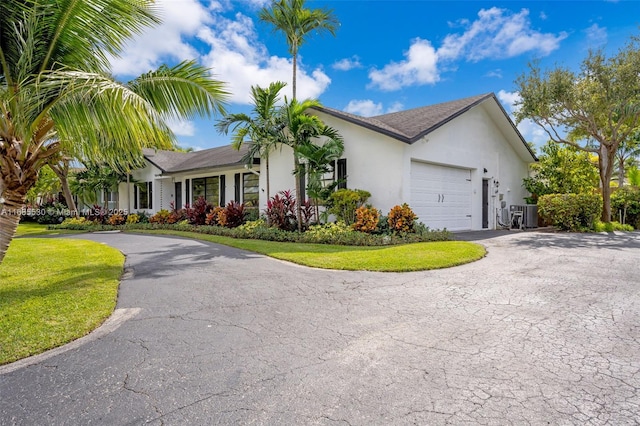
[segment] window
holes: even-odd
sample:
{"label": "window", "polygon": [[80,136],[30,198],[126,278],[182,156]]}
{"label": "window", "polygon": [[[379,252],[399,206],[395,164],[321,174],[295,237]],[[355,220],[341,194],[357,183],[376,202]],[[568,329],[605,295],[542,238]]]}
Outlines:
{"label": "window", "polygon": [[219,197],[219,192],[220,188],[219,177],[215,176],[216,177],[212,177],[192,179],[192,201],[197,200],[201,195],[209,202],[216,206],[219,205],[220,200]]}
{"label": "window", "polygon": [[337,171],[338,189],[346,189],[347,187],[347,160],[345,159],[338,159],[337,164]]}
{"label": "window", "polygon": [[237,172],[234,176],[234,201],[238,203],[242,202],[241,201],[241,174]]}
{"label": "window", "polygon": [[175,194],[175,199],[174,208],[178,209],[182,208],[182,182],[175,182],[175,190],[174,188]]}
{"label": "window", "polygon": [[135,185],[134,196],[134,209],[152,209],[152,182],[145,182]]}
{"label": "window", "polygon": [[244,204],[248,207],[258,207],[259,203],[259,176],[252,173],[245,173],[243,176],[243,200]]}

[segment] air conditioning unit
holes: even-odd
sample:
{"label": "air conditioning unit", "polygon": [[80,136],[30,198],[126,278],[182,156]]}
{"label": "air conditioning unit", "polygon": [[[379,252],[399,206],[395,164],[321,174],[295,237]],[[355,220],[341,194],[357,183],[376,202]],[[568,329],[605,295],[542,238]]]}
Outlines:
{"label": "air conditioning unit", "polygon": [[510,213],[512,217],[514,211],[522,211],[523,221],[523,226],[526,228],[536,228],[538,220],[537,209],[537,205],[510,205]]}

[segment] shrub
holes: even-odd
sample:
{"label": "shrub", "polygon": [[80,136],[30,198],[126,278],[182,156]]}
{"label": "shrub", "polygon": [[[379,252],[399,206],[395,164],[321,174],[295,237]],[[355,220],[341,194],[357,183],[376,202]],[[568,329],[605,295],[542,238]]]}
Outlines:
{"label": "shrub", "polygon": [[220,224],[220,215],[224,210],[225,209],[219,206],[216,206],[206,215],[205,222],[206,225],[215,226],[219,226]]}
{"label": "shrub", "polygon": [[625,231],[632,231],[634,230],[633,226],[625,224],[621,224],[615,221],[613,222],[602,222],[598,220],[594,225],[594,230],[597,232],[602,232]]}
{"label": "shrub", "polygon": [[139,211],[134,214],[138,216],[138,223],[142,223],[144,224],[149,223],[150,216],[148,212],[144,211]]}
{"label": "shrub", "polygon": [[396,232],[414,232],[414,222],[417,217],[406,202],[401,205],[394,206],[390,211],[388,217],[388,225],[391,231]]}
{"label": "shrub", "polygon": [[139,215],[134,213],[135,214],[130,214],[127,216],[126,223],[129,224],[135,224],[140,222],[140,220]]}
{"label": "shrub", "polygon": [[238,227],[238,231],[248,232],[249,233],[260,227],[264,228],[266,227],[266,223],[264,219],[256,219],[258,220],[248,221]]}
{"label": "shrub", "polygon": [[308,229],[310,224],[313,220],[315,215],[315,209],[310,200],[306,200],[301,206],[301,211],[302,229],[304,230]]}
{"label": "shrub", "polygon": [[267,209],[265,210],[265,214],[268,224],[279,229],[287,231],[295,230],[297,228],[296,217],[296,209],[295,205],[296,201],[290,190],[283,191],[280,191],[267,202]]}
{"label": "shrub", "polygon": [[218,215],[218,221],[219,225],[229,228],[235,228],[243,224],[245,219],[245,215],[244,204],[239,203],[234,201],[230,201],[225,207],[222,212]]}
{"label": "shrub", "polygon": [[341,221],[337,221],[339,222],[310,226],[304,235],[304,239],[306,242],[319,243],[334,243],[340,236],[344,236],[346,234],[350,234],[355,232],[352,228]]}
{"label": "shrub", "polygon": [[59,224],[63,222],[65,214],[68,210],[66,205],[54,200],[49,200],[32,209],[33,216],[29,217],[40,224]]}
{"label": "shrub", "polygon": [[108,218],[107,223],[110,225],[115,226],[124,224],[126,220],[125,216],[121,214],[113,214]]}
{"label": "shrub", "polygon": [[201,196],[196,199],[192,206],[186,205],[184,210],[186,218],[191,225],[204,225],[205,223],[207,214],[212,210],[213,206],[202,196]]}
{"label": "shrub", "polygon": [[167,224],[170,216],[171,214],[168,210],[164,209],[161,209],[152,216],[150,217],[149,222],[152,223],[163,224]]}
{"label": "shrub", "polygon": [[611,196],[611,203],[613,212],[613,218],[619,219],[621,223],[632,225],[635,229],[640,229],[640,188],[636,187],[622,187],[614,191]]}
{"label": "shrub", "polygon": [[177,209],[175,206],[175,202],[171,200],[170,205],[170,214],[167,220],[167,223],[172,224],[174,224],[183,221],[187,219],[185,212],[183,209]]}
{"label": "shrub", "polygon": [[354,230],[367,233],[372,233],[377,229],[380,218],[380,212],[376,209],[371,206],[362,206],[355,210],[356,220],[352,227]]}
{"label": "shrub", "polygon": [[392,233],[389,227],[388,220],[388,216],[380,216],[376,230],[374,232],[375,234],[379,234],[388,235]]}
{"label": "shrub", "polygon": [[84,217],[72,217],[64,220],[64,221],[60,224],[65,226],[72,225],[79,225],[86,224],[88,220]]}
{"label": "shrub", "polygon": [[602,197],[598,194],[594,193],[592,194],[552,194],[541,196],[538,200],[538,213],[545,221],[562,230],[571,231],[585,231],[594,229],[595,222],[599,216],[602,210]]}
{"label": "shrub", "polygon": [[108,216],[108,210],[98,205],[94,205],[87,213],[87,219],[92,222],[100,223],[101,224],[105,224]]}
{"label": "shrub", "polygon": [[329,212],[337,217],[337,219],[343,221],[348,225],[355,223],[356,219],[356,211],[359,207],[363,206],[371,195],[368,191],[362,190],[340,189],[333,193],[329,198]]}

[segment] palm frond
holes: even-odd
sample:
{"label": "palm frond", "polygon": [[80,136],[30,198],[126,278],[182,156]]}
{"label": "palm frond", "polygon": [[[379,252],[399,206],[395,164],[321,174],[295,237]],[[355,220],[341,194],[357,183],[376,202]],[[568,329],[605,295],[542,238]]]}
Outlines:
{"label": "palm frond", "polygon": [[168,117],[175,118],[197,115],[204,117],[209,117],[215,114],[225,114],[225,104],[230,94],[225,89],[225,84],[211,78],[209,69],[198,64],[194,61],[185,61],[173,67],[162,66],[157,70],[142,75],[129,83],[131,90],[149,102],[155,109]]}

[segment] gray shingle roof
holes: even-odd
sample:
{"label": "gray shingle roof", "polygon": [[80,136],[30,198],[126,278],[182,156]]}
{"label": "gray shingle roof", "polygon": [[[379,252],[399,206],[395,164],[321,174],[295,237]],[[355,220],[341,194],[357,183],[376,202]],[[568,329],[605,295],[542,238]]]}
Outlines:
{"label": "gray shingle roof", "polygon": [[199,151],[185,153],[181,152],[158,150],[148,149],[144,149],[143,153],[145,158],[157,167],[164,173],[171,173],[188,171],[207,168],[212,168],[242,164],[242,159],[248,149],[248,144],[243,144],[240,150],[236,150],[230,145]]}
{"label": "gray shingle roof", "polygon": [[371,117],[363,117],[326,107],[317,108],[318,110],[379,132],[408,143],[412,143],[473,107],[488,99],[496,97],[491,93],[489,93],[453,101],[392,113]]}

